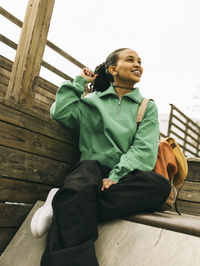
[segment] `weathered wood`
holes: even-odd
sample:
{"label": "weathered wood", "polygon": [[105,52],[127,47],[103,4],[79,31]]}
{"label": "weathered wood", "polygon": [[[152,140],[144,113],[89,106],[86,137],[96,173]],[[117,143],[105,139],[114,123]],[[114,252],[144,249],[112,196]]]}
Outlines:
{"label": "weathered wood", "polygon": [[193,202],[189,201],[181,200],[177,200],[177,206],[180,213],[188,214],[196,216],[200,216],[200,203]]}
{"label": "weathered wood", "polygon": [[46,197],[49,191],[52,187],[53,186],[40,184],[30,182],[7,178],[1,177],[0,180],[0,202],[13,202],[24,203],[33,204],[38,200],[46,200]]}
{"label": "weathered wood", "polygon": [[[35,94],[35,96],[33,104],[33,110],[40,113],[41,114],[46,115],[44,116],[49,116],[50,106],[52,105],[42,102],[40,99],[41,97],[42,99],[41,95]],[[39,99],[37,99],[38,97]]]}
{"label": "weathered wood", "polygon": [[7,93],[7,99],[28,106],[26,107],[31,107],[32,105],[33,96],[32,85],[35,79],[39,75],[40,67],[41,63],[47,38],[48,31],[53,8],[55,0],[29,0],[25,17],[16,54],[16,56],[12,71]]}
{"label": "weathered wood", "polygon": [[35,155],[21,151],[0,146],[0,176],[7,178],[18,179],[18,180],[35,182],[45,184],[52,186],[61,186],[66,175],[68,171],[72,164],[60,162]]}
{"label": "weathered wood", "polygon": [[11,73],[12,70],[13,62],[10,60],[6,58],[1,55],[0,56],[0,67],[4,68],[10,71]]}
{"label": "weathered wood", "polygon": [[53,104],[54,100],[47,97],[45,96],[47,95],[43,95],[39,93],[35,93],[35,99],[33,100],[46,104],[48,107],[48,116],[49,114],[51,105]]}
{"label": "weathered wood", "polygon": [[12,21],[12,22],[20,27],[22,27],[22,25],[23,23],[18,19],[10,13],[4,9],[5,8],[0,7],[0,14],[7,18],[8,20]]}
{"label": "weathered wood", "polygon": [[34,87],[34,91],[39,94],[47,98],[47,100],[55,101],[55,93],[50,92],[41,87],[36,84]]}
{"label": "weathered wood", "polygon": [[186,181],[181,189],[179,194],[178,195],[178,199],[187,201],[198,202],[200,203],[200,183],[196,182],[192,182]]}
{"label": "weathered wood", "polygon": [[42,61],[41,66],[42,66],[54,73],[59,76],[67,80],[73,81],[72,80],[74,79],[72,78],[66,74],[50,64],[45,61]]}
{"label": "weathered wood", "polygon": [[13,228],[9,227],[11,228],[0,228],[0,252],[2,252],[6,247],[9,243],[15,234],[18,228]]}
{"label": "weathered wood", "polygon": [[189,181],[200,182],[200,162],[196,161],[188,161],[188,172],[187,181]]}
{"label": "weathered wood", "polygon": [[51,42],[47,40],[47,41],[46,45],[62,56],[77,66],[81,68],[85,68],[86,66],[81,63],[70,55],[65,52],[60,48]]}
{"label": "weathered wood", "polygon": [[32,111],[26,109],[26,110],[20,106],[15,104],[11,104],[9,107],[10,102],[2,102],[1,104],[1,98],[0,101],[0,120],[17,126],[34,132],[43,135],[71,144],[77,147],[78,145],[78,136],[62,126],[58,123],[48,117],[43,117],[45,116],[40,115],[32,110]]}
{"label": "weathered wood", "polygon": [[50,92],[55,95],[58,88],[58,87],[46,80],[40,77],[39,76],[36,82],[35,81],[35,86],[37,86],[37,85],[42,88],[46,91]]}
{"label": "weathered wood", "polygon": [[171,211],[168,211],[164,212],[159,212],[135,215],[125,218],[126,220],[134,222],[143,224],[157,227],[178,232],[196,236],[200,237],[200,217],[184,214],[180,216],[180,215]]}
{"label": "weathered wood", "polygon": [[17,48],[17,44],[5,36],[1,34],[0,35],[0,41],[7,45],[8,46],[14,49],[15,51]]}
{"label": "weathered wood", "polygon": [[31,131],[20,128],[4,122],[0,121],[0,145],[20,150],[21,151],[25,151],[29,153],[39,155],[50,159],[54,159],[62,162],[73,163],[79,159],[79,155],[72,145],[41,135]]}
{"label": "weathered wood", "polygon": [[7,86],[4,85],[0,83],[0,95],[1,97],[5,97],[7,89]]}
{"label": "weathered wood", "polygon": [[32,209],[33,205],[29,204],[22,204],[24,205],[18,204],[12,204],[0,203],[0,214],[1,212],[0,221],[0,226],[3,227],[19,227],[24,220],[27,215],[30,211]]}

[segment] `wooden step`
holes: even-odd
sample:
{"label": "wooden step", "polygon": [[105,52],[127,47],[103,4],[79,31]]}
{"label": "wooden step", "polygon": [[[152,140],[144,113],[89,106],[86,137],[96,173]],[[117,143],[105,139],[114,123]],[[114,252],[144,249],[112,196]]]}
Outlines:
{"label": "wooden step", "polygon": [[[167,265],[180,266],[199,266],[200,256],[200,238],[195,236],[171,231],[163,228],[170,228],[169,224],[176,224],[176,228],[182,220],[182,225],[186,224],[186,226],[195,228],[200,230],[200,218],[187,215],[182,217],[178,217],[168,212],[163,215],[158,213],[154,214],[137,215],[135,219],[136,223],[131,221],[117,220],[102,224],[98,226],[99,233],[99,237],[95,244],[96,253],[100,266],[163,266]],[[23,224],[0,258],[0,265],[5,266],[39,266],[41,257],[45,248],[46,242],[46,235],[40,239],[34,239],[31,234],[30,229],[30,222],[33,214],[43,203],[39,200],[33,208]],[[151,222],[152,225],[163,227],[159,228],[152,226],[140,224],[143,220],[147,224]]]}

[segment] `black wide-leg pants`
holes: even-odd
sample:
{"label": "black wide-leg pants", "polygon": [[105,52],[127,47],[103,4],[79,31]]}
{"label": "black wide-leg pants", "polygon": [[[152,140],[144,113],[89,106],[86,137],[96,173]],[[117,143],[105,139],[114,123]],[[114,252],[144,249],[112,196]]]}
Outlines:
{"label": "black wide-leg pants", "polygon": [[54,213],[53,222],[48,234],[47,243],[47,247],[43,255],[41,262],[41,266],[95,266],[99,265],[96,257],[93,242],[98,238],[97,224],[111,219],[124,217],[142,212],[153,212],[162,205],[169,195],[171,188],[170,184],[167,179],[162,176],[151,171],[147,172],[136,170],[128,174],[120,179],[119,183],[113,185],[108,189],[101,191],[102,183],[102,178],[107,178],[111,169],[101,164],[95,160],[84,160],[77,164],[66,177],[64,185],[56,194],[52,203]]}

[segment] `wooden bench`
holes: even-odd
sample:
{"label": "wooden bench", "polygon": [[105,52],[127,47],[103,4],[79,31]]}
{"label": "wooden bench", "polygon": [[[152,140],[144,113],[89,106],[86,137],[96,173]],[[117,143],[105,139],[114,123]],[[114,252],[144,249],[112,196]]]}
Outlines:
{"label": "wooden bench", "polygon": [[[129,221],[121,220],[116,220],[108,222],[104,224],[100,224],[98,228],[99,233],[99,237],[95,244],[96,253],[100,266],[130,266],[134,265],[155,266],[155,265],[164,266],[167,264],[185,266],[189,265],[198,266],[200,259],[200,217],[196,217],[189,215],[184,215],[181,217],[177,214],[173,212],[167,212],[165,213],[143,214],[133,216],[128,218]],[[30,222],[33,214],[38,207],[42,206],[43,202],[37,202],[21,227],[0,258],[0,265],[7,266],[39,266],[42,255],[46,246],[46,235],[40,239],[34,239],[31,234],[30,229]]]}

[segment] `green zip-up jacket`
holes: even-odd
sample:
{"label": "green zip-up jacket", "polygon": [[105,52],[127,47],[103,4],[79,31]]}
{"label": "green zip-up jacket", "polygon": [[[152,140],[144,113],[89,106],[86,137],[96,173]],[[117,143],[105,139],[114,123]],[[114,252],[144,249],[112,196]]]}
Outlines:
{"label": "green zip-up jacket", "polygon": [[64,82],[58,90],[56,96],[56,100],[53,104],[50,110],[51,117],[61,123],[65,126],[79,133],[79,146],[81,154],[80,160],[96,160],[112,169],[108,178],[116,182],[124,176],[135,169],[146,171],[153,170],[157,157],[159,132],[157,107],[153,101],[149,101],[142,121],[137,131],[136,117],[138,108],[143,98],[138,88],[124,95],[120,100],[112,84],[108,89],[103,92],[96,91],[87,95],[83,98],[81,98],[86,82],[83,77],[77,76],[73,82],[68,81]]}

